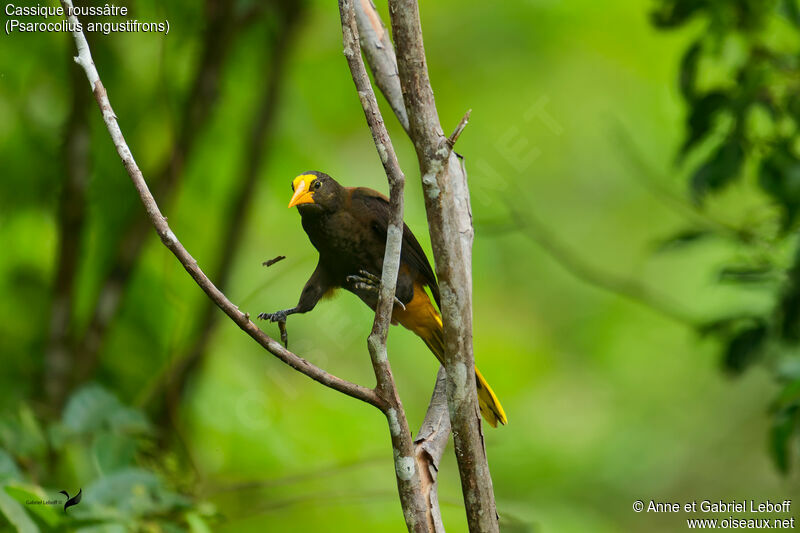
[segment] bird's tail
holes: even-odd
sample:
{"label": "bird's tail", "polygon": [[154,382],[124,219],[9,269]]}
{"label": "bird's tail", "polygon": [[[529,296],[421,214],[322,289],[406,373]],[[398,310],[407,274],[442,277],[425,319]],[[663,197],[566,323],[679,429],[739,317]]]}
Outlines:
{"label": "bird's tail", "polygon": [[[439,361],[443,363],[444,350],[443,327],[441,318],[431,302],[423,287],[415,284],[414,297],[406,306],[405,310],[395,308],[392,319],[415,333],[423,340]],[[480,411],[485,420],[493,427],[497,427],[498,423],[505,425],[508,421],[503,408],[493,391],[476,366],[475,368],[476,384]]]}

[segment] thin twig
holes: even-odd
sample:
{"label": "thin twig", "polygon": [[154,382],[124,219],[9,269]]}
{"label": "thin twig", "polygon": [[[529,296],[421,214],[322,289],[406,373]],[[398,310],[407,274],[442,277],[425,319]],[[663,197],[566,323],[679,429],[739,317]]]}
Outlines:
{"label": "thin twig", "polygon": [[261,266],[269,267],[287,258],[285,257],[287,256],[279,255],[272,259],[263,262]]}
{"label": "thin twig", "polygon": [[[259,174],[269,150],[265,145],[275,123],[279,105],[280,88],[287,61],[288,48],[302,13],[303,5],[287,0],[283,3],[281,20],[276,30],[267,35],[270,53],[264,54],[260,71],[265,72],[262,95],[254,115],[250,135],[243,149],[244,167],[226,215],[223,219],[226,225],[218,254],[219,261],[214,279],[218,287],[224,291],[228,286],[235,258],[244,234],[243,227],[249,212]],[[176,410],[190,378],[202,364],[219,316],[213,303],[208,301],[202,312],[195,340],[186,352],[177,358],[151,391],[147,399],[157,401],[155,419],[161,421],[167,421],[158,411],[166,407],[172,411]],[[268,266],[286,258],[285,256],[279,256],[264,263]],[[282,341],[286,348],[288,343]]]}
{"label": "thin twig", "polygon": [[648,308],[675,322],[697,329],[704,322],[692,316],[678,304],[669,300],[665,295],[657,295],[652,290],[636,281],[608,272],[601,271],[578,256],[558,240],[530,211],[525,214],[512,205],[507,205],[512,217],[512,226],[515,231],[519,231],[546,252],[566,270],[577,278],[593,286],[622,297]]}
{"label": "thin twig", "polygon": [[315,467],[311,470],[299,473],[290,474],[282,477],[258,480],[245,481],[216,487],[203,491],[203,496],[207,497],[219,494],[275,488],[319,479],[325,477],[338,476],[345,472],[381,463],[385,461],[383,457],[376,456],[361,459],[357,459],[332,465]]}
{"label": "thin twig", "polygon": [[739,228],[725,221],[719,220],[708,212],[700,210],[683,196],[664,184],[656,175],[657,171],[646,161],[644,156],[631,135],[622,125],[618,124],[615,130],[619,148],[628,153],[629,162],[634,166],[632,176],[655,198],[662,202],[676,212],[682,215],[699,225],[738,241],[749,243],[758,238],[749,228]]}
{"label": "thin twig", "polygon": [[[110,103],[108,96],[93,62],[88,44],[82,31],[72,31],[78,53],[75,60],[83,69],[87,77],[109,133],[120,158],[139,195],[148,217],[164,245],[173,253],[197,284],[215,303],[224,312],[246,333],[268,351],[293,368],[324,385],[347,395],[361,400],[381,409],[385,409],[385,402],[371,389],[347,381],[330,374],[286,349],[263,332],[222,293],[201,270],[196,260],[190,255],[170,228],[166,219],[162,214],[125,140]],[[67,13],[71,13],[72,5],[71,0],[60,0]],[[68,15],[69,22],[79,28],[77,18],[73,15]]]}
{"label": "thin twig", "polygon": [[[207,23],[202,42],[204,47],[198,57],[196,72],[176,136],[176,140],[169,157],[155,174],[154,194],[161,202],[169,202],[179,188],[186,164],[194,148],[205,123],[210,119],[218,98],[221,73],[236,37],[241,29],[236,23],[233,0],[206,0]],[[106,277],[101,284],[90,321],[84,334],[76,345],[74,356],[76,360],[73,381],[80,382],[89,378],[96,368],[105,337],[121,305],[126,284],[138,262],[150,235],[148,219],[137,215],[128,224],[119,243]]]}
{"label": "thin twig", "polygon": [[448,146],[452,149],[463,131],[468,123],[471,115],[472,110],[470,108],[465,114],[450,136],[447,140]]}
{"label": "thin twig", "polygon": [[403,232],[403,192],[405,179],[386,128],[363,62],[360,49],[353,0],[338,0],[342,26],[344,52],[366,119],[390,185],[390,218],[388,226],[380,290],[372,329],[368,339],[368,346],[377,383],[376,390],[388,407],[385,411],[389,425],[394,454],[397,484],[404,515],[409,531],[424,533],[433,530],[433,519],[429,508],[422,496],[420,476],[414,457],[414,447],[405,413],[393,378],[386,345],[394,303],[395,290],[399,271]]}

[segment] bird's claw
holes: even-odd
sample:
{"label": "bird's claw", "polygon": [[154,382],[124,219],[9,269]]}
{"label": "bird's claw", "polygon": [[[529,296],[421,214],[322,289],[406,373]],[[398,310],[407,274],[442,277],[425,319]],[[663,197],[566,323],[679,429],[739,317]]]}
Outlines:
{"label": "bird's claw", "polygon": [[286,322],[288,314],[286,311],[278,311],[273,313],[259,313],[258,318],[262,320],[268,320],[271,322],[277,322],[280,330],[281,341],[288,350],[288,334],[286,328]]}
{"label": "bird's claw", "polygon": [[287,313],[284,311],[279,311],[272,313],[263,313],[263,312],[258,315],[258,318],[262,320],[268,320],[271,322],[285,323],[287,318]]}
{"label": "bird's claw", "polygon": [[[358,275],[350,275],[345,278],[356,290],[361,290],[378,293],[381,283],[381,279],[377,276],[365,270],[359,270]],[[394,300],[395,305],[399,306],[402,310],[406,310],[405,306],[395,295]]]}
{"label": "bird's claw", "polygon": [[364,278],[370,281],[377,287],[379,287],[381,282],[381,278],[380,277],[369,272],[365,270],[359,270],[359,275]]}

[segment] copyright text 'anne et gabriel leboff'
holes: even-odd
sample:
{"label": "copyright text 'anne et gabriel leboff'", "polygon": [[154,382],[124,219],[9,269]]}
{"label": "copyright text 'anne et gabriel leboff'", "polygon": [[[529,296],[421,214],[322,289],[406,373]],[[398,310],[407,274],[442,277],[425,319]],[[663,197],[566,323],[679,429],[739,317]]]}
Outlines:
{"label": "copyright text 'anne et gabriel leboff'", "polygon": [[[787,499],[781,501],[759,500],[711,500],[706,499],[689,501],[683,503],[673,502],[661,502],[653,500],[646,502],[639,500],[633,501],[633,509],[636,513],[673,514],[687,513],[694,516],[687,516],[686,523],[689,528],[736,529],[795,529],[796,525],[795,518],[792,514],[792,501]],[[698,512],[706,516],[702,518],[697,517]]]}
{"label": "copyright text 'anne et gabriel leboff'", "polygon": [[[12,3],[6,3],[3,11],[8,18],[5,23],[5,32],[8,36],[14,33],[56,32],[67,32],[82,31],[88,33],[129,33],[136,32],[169,34],[169,20],[144,22],[128,18],[128,7],[111,4],[72,7],[36,5],[19,5]],[[70,16],[90,18],[92,20],[81,22],[69,21]],[[116,20],[99,20],[103,18]]]}

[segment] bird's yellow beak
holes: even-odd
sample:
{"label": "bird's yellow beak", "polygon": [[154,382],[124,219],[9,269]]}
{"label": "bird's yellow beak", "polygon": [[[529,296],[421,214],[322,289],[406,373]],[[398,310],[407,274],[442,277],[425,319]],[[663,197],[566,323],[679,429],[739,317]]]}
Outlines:
{"label": "bird's yellow beak", "polygon": [[288,209],[300,204],[314,203],[313,196],[313,191],[311,191],[311,187],[313,180],[317,178],[312,174],[305,174],[296,177],[293,181],[293,195],[288,205]]}

